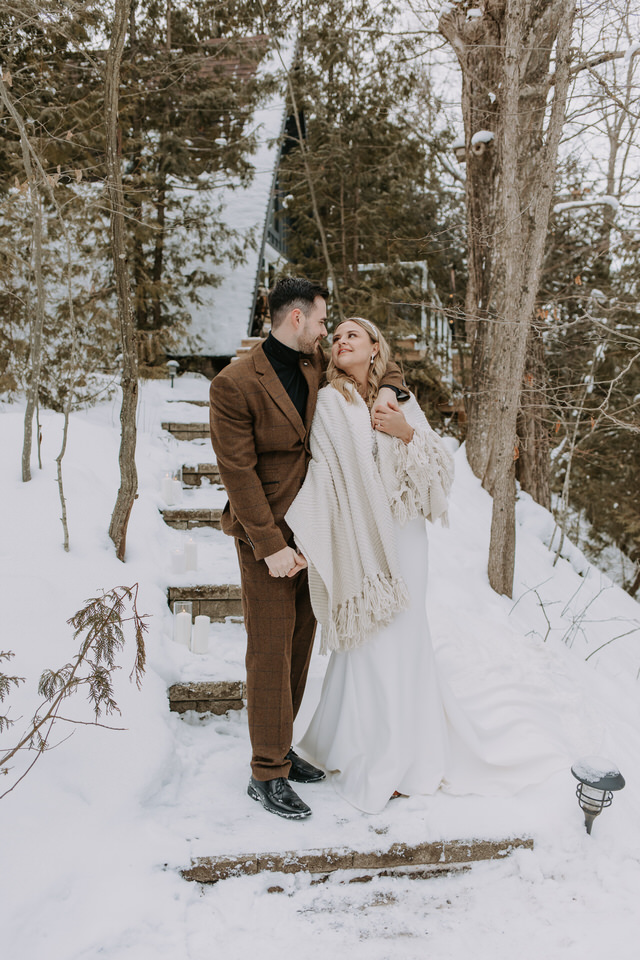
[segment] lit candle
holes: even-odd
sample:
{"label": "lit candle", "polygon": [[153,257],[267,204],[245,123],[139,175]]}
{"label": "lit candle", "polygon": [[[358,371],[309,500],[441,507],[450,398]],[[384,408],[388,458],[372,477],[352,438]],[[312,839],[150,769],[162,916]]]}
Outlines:
{"label": "lit candle", "polygon": [[178,643],[189,647],[191,639],[192,618],[190,613],[183,611],[175,614],[174,619],[174,640]]}
{"label": "lit candle", "polygon": [[187,568],[186,563],[186,559],[185,552],[181,549],[177,548],[171,551],[171,569],[173,574],[181,574],[185,572]]}
{"label": "lit candle", "polygon": [[171,480],[172,487],[173,503],[177,504],[181,503],[182,499],[182,484],[181,480],[175,478]]}
{"label": "lit candle", "polygon": [[161,494],[165,502],[168,506],[173,505],[175,501],[174,494],[174,481],[170,474],[167,473],[162,479],[161,488]]}
{"label": "lit candle", "polygon": [[198,615],[195,619],[191,643],[191,650],[195,653],[200,654],[204,654],[208,653],[209,632],[210,624],[210,618],[203,615]]}
{"label": "lit candle", "polygon": [[197,543],[191,538],[189,538],[184,545],[184,553],[186,570],[197,570],[198,566],[198,562]]}

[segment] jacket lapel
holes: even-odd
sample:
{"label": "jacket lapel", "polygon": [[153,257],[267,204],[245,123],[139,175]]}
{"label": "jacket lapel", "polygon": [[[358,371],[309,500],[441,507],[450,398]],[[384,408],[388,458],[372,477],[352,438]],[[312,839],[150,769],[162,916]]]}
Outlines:
{"label": "jacket lapel", "polygon": [[304,357],[301,363],[301,368],[304,376],[307,382],[309,392],[308,397],[305,415],[305,427],[307,434],[309,433],[316,406],[322,364],[317,355],[312,358]]}
{"label": "jacket lapel", "polygon": [[299,414],[263,350],[261,344],[257,344],[253,358],[257,375],[264,388],[278,407],[291,423],[303,441],[306,436],[306,428]]}

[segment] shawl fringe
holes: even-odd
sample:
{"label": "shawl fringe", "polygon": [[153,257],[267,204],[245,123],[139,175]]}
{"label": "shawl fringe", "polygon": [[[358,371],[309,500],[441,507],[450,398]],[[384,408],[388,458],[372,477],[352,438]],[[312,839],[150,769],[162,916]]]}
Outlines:
{"label": "shawl fringe", "polygon": [[403,580],[399,578],[389,579],[379,575],[364,577],[362,592],[357,596],[352,597],[343,602],[334,612],[332,618],[329,622],[321,624],[321,637],[320,654],[326,654],[331,651],[355,649],[365,641],[370,633],[380,626],[389,624],[397,612],[409,608],[409,596],[407,588]]}

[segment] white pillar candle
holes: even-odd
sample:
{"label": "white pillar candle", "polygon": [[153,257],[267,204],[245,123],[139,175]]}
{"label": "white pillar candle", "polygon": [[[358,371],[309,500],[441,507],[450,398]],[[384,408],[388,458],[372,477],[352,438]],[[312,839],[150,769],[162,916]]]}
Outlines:
{"label": "white pillar candle", "polygon": [[197,543],[190,537],[185,543],[184,547],[185,565],[187,570],[197,570],[198,566],[198,560]]}
{"label": "white pillar candle", "polygon": [[187,568],[186,563],[186,559],[185,552],[181,549],[177,548],[171,551],[171,571],[175,574],[181,574],[185,572]]}
{"label": "white pillar candle", "polygon": [[173,502],[177,504],[181,503],[182,499],[182,482],[176,478],[171,480],[173,495]]}
{"label": "white pillar candle", "polygon": [[174,617],[174,640],[178,643],[189,647],[191,639],[192,621],[191,614],[185,611],[177,613]]}
{"label": "white pillar candle", "polygon": [[173,505],[175,501],[174,494],[174,481],[170,474],[166,474],[161,483],[161,494],[166,504],[169,506]]}
{"label": "white pillar candle", "polygon": [[210,624],[210,618],[203,615],[198,615],[195,619],[191,643],[191,648],[194,653],[200,654],[204,654],[208,653],[209,634]]}

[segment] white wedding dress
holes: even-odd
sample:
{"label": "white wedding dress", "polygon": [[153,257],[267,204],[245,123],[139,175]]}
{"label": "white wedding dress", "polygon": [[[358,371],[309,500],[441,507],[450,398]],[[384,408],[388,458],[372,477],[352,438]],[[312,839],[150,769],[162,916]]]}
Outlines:
{"label": "white wedding dress", "polygon": [[541,782],[568,762],[555,748],[544,748],[535,735],[528,740],[526,723],[521,736],[514,736],[512,721],[493,732],[476,727],[467,716],[438,672],[426,614],[426,594],[428,567],[428,545],[425,519],[417,518],[402,526],[394,520],[398,558],[411,601],[409,609],[396,615],[389,625],[379,628],[359,648],[331,653],[319,702],[309,726],[299,745],[304,755],[328,771],[339,795],[366,813],[379,813],[395,791],[409,795],[432,794],[441,787],[452,794],[513,794],[527,784]]}

